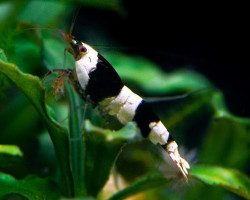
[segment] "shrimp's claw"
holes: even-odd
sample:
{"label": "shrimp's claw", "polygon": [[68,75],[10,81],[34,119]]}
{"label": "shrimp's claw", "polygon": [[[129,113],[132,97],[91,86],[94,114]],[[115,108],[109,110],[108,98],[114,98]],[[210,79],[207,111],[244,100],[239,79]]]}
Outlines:
{"label": "shrimp's claw", "polygon": [[170,155],[171,159],[175,162],[177,166],[181,171],[186,181],[188,180],[188,169],[190,169],[190,165],[189,164],[186,160],[181,157],[180,156],[178,148],[178,146],[175,141],[171,141],[173,142],[168,143],[166,146],[165,152],[166,150],[169,155]]}

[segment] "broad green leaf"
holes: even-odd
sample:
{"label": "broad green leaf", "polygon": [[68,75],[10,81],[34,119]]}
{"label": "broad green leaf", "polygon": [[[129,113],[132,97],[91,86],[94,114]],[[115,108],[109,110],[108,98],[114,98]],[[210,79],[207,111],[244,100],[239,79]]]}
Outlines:
{"label": "broad green leaf", "polygon": [[0,171],[6,173],[11,174],[14,176],[18,178],[22,178],[27,175],[28,170],[24,159],[23,154],[18,146],[14,145],[0,145]]}
{"label": "broad green leaf", "polygon": [[64,22],[65,25],[65,21],[68,16],[68,15],[72,10],[72,6],[69,4],[64,3],[61,1],[43,1],[37,0],[39,1],[28,1],[17,19],[22,21],[31,22],[37,24],[43,28],[48,28],[52,27],[55,28],[60,22]]}
{"label": "broad green leaf", "polygon": [[250,133],[250,119],[237,117],[231,114],[225,106],[225,102],[222,93],[215,93],[212,97],[212,104],[214,111],[214,118],[211,123],[207,131],[206,137],[204,141],[203,150],[201,154],[201,162],[208,164],[222,165],[227,167],[236,168],[241,170],[244,169],[247,164],[247,160],[249,157],[249,147],[250,141],[249,137]]}
{"label": "broad green leaf", "polygon": [[242,173],[236,170],[213,166],[192,166],[190,174],[191,175],[207,184],[214,186],[219,186],[223,187],[228,190],[237,194],[238,195],[243,197],[247,199],[250,199],[250,181],[249,177],[248,177]]}
{"label": "broad green leaf", "polygon": [[244,118],[236,116],[230,113],[230,112],[226,106],[226,103],[223,94],[219,92],[216,92],[213,96],[212,100],[212,104],[214,108],[215,112],[215,116],[218,118],[221,118],[226,117],[231,118],[235,121],[242,124],[243,125],[250,126],[250,119],[248,118]]}
{"label": "broad green leaf", "polygon": [[85,121],[85,131],[84,135],[86,143],[85,170],[85,180],[88,194],[91,195],[96,196],[97,194],[104,185],[108,179],[112,167],[114,162],[121,151],[121,149],[125,144],[128,139],[134,138],[137,131],[136,127],[133,123],[129,123],[128,125],[121,129],[117,131],[112,131],[108,129],[104,129],[93,126],[89,121]]}
{"label": "broad green leaf", "polygon": [[70,169],[69,158],[69,142],[67,132],[66,130],[57,124],[57,122],[50,117],[47,112],[45,104],[45,90],[43,85],[39,78],[22,72],[13,64],[0,61],[0,71],[8,77],[25,95],[36,109],[40,115],[45,125],[49,132],[51,138],[53,142],[57,156],[60,168],[61,168],[62,188],[61,188],[64,193],[69,196],[72,195],[72,178]]}
{"label": "broad green leaf", "polygon": [[109,61],[114,67],[123,80],[126,80],[126,82],[135,84],[139,87],[146,93],[152,95],[156,95],[165,94],[173,92],[189,92],[210,87],[212,86],[207,79],[201,75],[197,73],[185,70],[181,70],[169,73],[164,73],[158,66],[144,58],[140,57],[132,57],[126,56],[122,54],[107,54],[106,56]]}
{"label": "broad green leaf", "polygon": [[20,180],[18,180],[11,176],[0,172],[0,198],[4,200],[4,197],[9,195],[12,194],[20,195],[28,199],[37,200],[44,200],[42,199],[51,200],[55,200],[60,198],[61,196],[59,190],[59,189],[54,182],[53,182],[48,179],[42,179],[35,176],[29,176],[24,179]]}
{"label": "broad green leaf", "polygon": [[14,145],[1,145],[0,143],[0,153],[3,153],[12,155],[17,156],[21,156],[23,155],[18,146]]}
{"label": "broad green leaf", "polygon": [[134,183],[127,187],[121,190],[109,198],[108,200],[121,200],[144,191],[147,190],[164,185],[172,181],[169,179],[164,178],[162,174],[152,174],[154,175],[149,175],[145,177],[140,179]]}
{"label": "broad green leaf", "polygon": [[125,140],[133,139],[135,136],[135,134],[138,134],[138,131],[134,123],[131,122],[129,123],[121,129],[117,131],[114,131],[109,129],[105,129],[97,127],[90,123],[90,121],[86,120],[84,128],[85,128],[85,131],[90,132],[96,132],[104,135],[107,141],[112,141],[117,139],[118,140],[122,140],[127,139]]}

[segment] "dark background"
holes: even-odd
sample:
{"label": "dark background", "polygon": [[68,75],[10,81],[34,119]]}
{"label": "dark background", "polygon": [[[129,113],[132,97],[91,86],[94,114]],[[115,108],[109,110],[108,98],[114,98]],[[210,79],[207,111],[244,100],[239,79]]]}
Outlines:
{"label": "dark background", "polygon": [[[248,35],[247,31],[248,27],[246,5],[233,4],[225,3],[226,4],[211,3],[201,5],[197,4],[192,5],[180,3],[174,4],[163,1],[141,1],[123,0],[123,6],[125,9],[123,15],[107,10],[99,10],[88,8],[81,8],[76,19],[76,27],[73,33],[77,37],[84,41],[92,41],[91,45],[104,46],[118,46],[128,53],[143,55],[160,65],[164,70],[169,71],[184,67],[204,74],[218,88],[225,94],[227,105],[234,114],[245,117],[250,117],[250,110],[248,104],[250,99],[249,94],[250,76],[248,71],[249,65],[248,61],[247,46]],[[98,40],[98,27],[102,34],[112,39],[104,44]]]}

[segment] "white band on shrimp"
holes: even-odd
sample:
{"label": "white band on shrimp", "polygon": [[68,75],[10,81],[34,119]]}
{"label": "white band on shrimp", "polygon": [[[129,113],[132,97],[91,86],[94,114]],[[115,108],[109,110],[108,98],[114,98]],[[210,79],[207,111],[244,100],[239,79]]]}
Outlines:
{"label": "white band on shrimp", "polygon": [[157,122],[151,122],[149,125],[149,126],[151,130],[149,134],[149,138],[154,144],[159,143],[161,145],[167,144],[168,139],[169,137],[169,133],[165,127],[162,123],[161,121]]}

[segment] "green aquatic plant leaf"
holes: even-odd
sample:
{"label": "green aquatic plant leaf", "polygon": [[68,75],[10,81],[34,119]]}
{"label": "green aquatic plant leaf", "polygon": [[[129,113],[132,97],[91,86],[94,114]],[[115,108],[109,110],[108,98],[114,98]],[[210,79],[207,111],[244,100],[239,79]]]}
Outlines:
{"label": "green aquatic plant leaf", "polygon": [[150,174],[152,175],[148,175],[145,177],[141,178],[127,187],[123,189],[116,193],[107,200],[121,200],[144,191],[167,184],[167,183],[171,182],[171,179],[169,179],[165,178],[162,174]]}
{"label": "green aquatic plant leaf", "polygon": [[123,80],[128,83],[129,86],[133,84],[139,87],[137,93],[141,93],[141,89],[145,94],[156,95],[161,95],[169,93],[186,92],[191,92],[202,89],[207,88],[213,85],[203,76],[193,71],[183,70],[179,70],[168,73],[161,70],[157,65],[142,57],[128,56],[121,54],[106,54],[106,57],[109,61],[114,67]]}
{"label": "green aquatic plant leaf", "polygon": [[122,147],[126,144],[129,139],[133,139],[137,133],[137,129],[133,123],[129,123],[121,129],[117,131],[113,131],[109,129],[105,129],[97,127],[92,124],[88,121],[86,121],[84,127],[85,127],[85,131],[84,135],[86,144],[85,169],[85,180],[88,194],[91,195],[96,196],[108,179],[114,162],[121,151]]}
{"label": "green aquatic plant leaf", "polygon": [[16,156],[21,156],[23,155],[21,151],[18,146],[14,145],[1,145],[0,143],[0,154],[2,154],[2,153],[11,155]]}
{"label": "green aquatic plant leaf", "polygon": [[6,76],[19,88],[39,113],[48,131],[53,142],[54,146],[57,156],[60,168],[61,168],[62,188],[61,188],[65,195],[70,196],[73,194],[72,189],[73,185],[72,182],[72,178],[69,161],[69,140],[68,135],[66,129],[62,127],[51,117],[49,115],[46,108],[45,101],[45,89],[41,81],[38,77],[28,74],[26,74],[19,70],[18,67],[11,63],[7,63],[0,60],[0,72]]}
{"label": "green aquatic plant leaf", "polygon": [[[211,97],[211,104],[214,111],[214,115],[212,120],[209,125],[205,139],[201,155],[201,161],[202,163],[225,166],[232,168],[236,168],[240,170],[243,170],[247,164],[247,161],[249,157],[249,153],[248,149],[250,142],[249,136],[250,132],[250,119],[236,116],[230,113],[228,109],[225,104],[224,96],[219,92],[215,92]],[[216,146],[214,142],[214,141],[216,141]]]}
{"label": "green aquatic plant leaf", "polygon": [[225,168],[214,166],[209,166],[203,165],[205,166],[199,165],[201,166],[192,166],[191,170],[190,175],[196,178],[209,185],[222,187],[234,193],[247,199],[250,199],[250,179],[244,174],[238,171],[239,170]]}
{"label": "green aquatic plant leaf", "polygon": [[38,177],[31,175],[22,180],[18,180],[11,176],[0,172],[0,186],[1,184],[0,193],[0,198],[3,199],[20,199],[24,198],[25,199],[40,200],[44,199],[51,200],[55,200],[60,198],[61,196],[59,189],[55,183],[48,179],[42,179]]}

